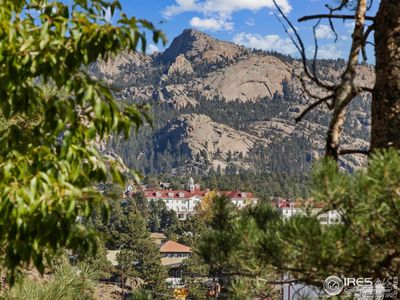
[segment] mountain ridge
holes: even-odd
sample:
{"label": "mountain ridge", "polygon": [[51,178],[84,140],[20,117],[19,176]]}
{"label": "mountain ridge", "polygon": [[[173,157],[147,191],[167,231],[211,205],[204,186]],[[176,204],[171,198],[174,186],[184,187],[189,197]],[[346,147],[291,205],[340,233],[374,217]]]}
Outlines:
{"label": "mountain ridge", "polygon": [[[294,124],[294,118],[314,100],[303,92],[299,76],[303,76],[302,64],[297,60],[281,54],[248,49],[230,42],[220,41],[206,34],[190,29],[175,38],[165,52],[146,56],[139,54],[123,54],[106,62],[100,62],[90,70],[93,75],[104,80],[113,87],[116,96],[125,102],[152,103],[156,122],[154,129],[144,128],[142,136],[147,143],[137,142],[133,137],[127,142],[117,142],[112,146],[118,150],[130,166],[148,173],[155,172],[172,172],[207,173],[217,168],[223,171],[278,172],[308,172],[314,162],[323,155],[329,114],[324,106],[319,107],[299,124]],[[348,114],[343,142],[348,146],[367,148],[369,136],[369,111],[370,99],[368,95],[361,95],[352,104]],[[345,65],[344,60],[318,60],[318,73],[322,81],[334,82],[340,79],[340,73]],[[373,86],[374,78],[371,66],[359,65],[357,83],[364,86]],[[352,155],[341,159],[342,168],[351,171],[363,165],[366,161],[362,156]],[[223,143],[218,147],[204,147],[204,143],[219,143],[217,132],[222,130],[231,135],[230,149]],[[307,87],[312,93],[320,95],[325,94],[310,82]],[[180,134],[175,134],[177,123],[182,125]]]}

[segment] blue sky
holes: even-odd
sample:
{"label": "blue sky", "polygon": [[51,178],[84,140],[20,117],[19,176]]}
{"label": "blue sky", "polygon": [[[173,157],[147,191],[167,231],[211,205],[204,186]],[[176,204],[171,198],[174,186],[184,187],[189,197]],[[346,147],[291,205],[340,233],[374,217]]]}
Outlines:
{"label": "blue sky", "polygon": [[[170,43],[174,37],[178,35],[186,28],[195,28],[223,40],[232,41],[253,48],[276,51],[298,57],[296,50],[275,15],[276,11],[273,6],[272,0],[141,0],[121,0],[123,10],[129,15],[147,19],[151,21],[166,33]],[[309,57],[313,52],[313,44],[312,27],[316,22],[297,23],[297,19],[305,15],[328,12],[324,5],[326,4],[333,5],[337,4],[338,0],[276,0],[292,21],[304,39]],[[334,23],[340,38],[334,44],[334,36],[329,27],[327,21],[322,21],[317,30],[319,41],[319,58],[346,58],[350,46],[349,42],[354,23],[350,21],[345,22],[339,21]],[[148,51],[163,51],[164,47],[150,44]],[[369,49],[369,56],[372,61],[373,52]]]}

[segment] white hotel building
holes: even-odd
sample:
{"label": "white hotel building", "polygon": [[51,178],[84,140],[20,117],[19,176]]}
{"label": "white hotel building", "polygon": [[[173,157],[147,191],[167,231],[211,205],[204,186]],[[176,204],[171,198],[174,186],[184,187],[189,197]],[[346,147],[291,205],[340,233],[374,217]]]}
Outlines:
{"label": "white hotel building", "polygon": [[[188,182],[186,190],[145,190],[144,192],[145,198],[149,201],[164,201],[168,209],[175,211],[180,220],[184,220],[186,219],[195,213],[196,206],[199,204],[203,197],[207,195],[211,190],[201,190],[199,185],[194,183],[193,179],[191,177]],[[253,194],[248,192],[234,191],[221,191],[216,194],[226,194],[239,209],[250,203],[255,203],[258,199],[253,198]]]}

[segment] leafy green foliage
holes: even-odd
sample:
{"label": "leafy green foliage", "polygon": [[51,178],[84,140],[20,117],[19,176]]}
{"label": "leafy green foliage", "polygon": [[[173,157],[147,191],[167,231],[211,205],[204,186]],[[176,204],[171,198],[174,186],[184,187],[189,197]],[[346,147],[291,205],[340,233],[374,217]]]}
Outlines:
{"label": "leafy green foliage", "polygon": [[[78,216],[88,217],[94,205],[102,202],[102,196],[94,187],[94,182],[106,181],[107,168],[115,181],[123,181],[123,175],[117,161],[105,161],[96,148],[95,142],[105,138],[112,133],[124,133],[127,137],[132,127],[137,128],[149,119],[143,107],[132,105],[122,107],[116,103],[110,90],[88,76],[84,69],[98,59],[107,57],[121,50],[135,50],[139,42],[144,50],[146,45],[143,29],[152,30],[154,42],[165,38],[148,21],[127,17],[122,11],[115,25],[106,22],[105,15],[108,9],[113,15],[121,9],[119,1],[108,2],[100,0],[74,0],[69,6],[60,1],[35,0],[27,1],[14,1],[0,0],[0,112],[2,116],[0,137],[0,243],[3,255],[1,263],[12,273],[22,264],[32,262],[42,273],[44,269],[44,254],[53,252],[62,247],[86,250],[93,249],[94,233],[75,221]],[[18,126],[13,120],[17,117],[30,122],[29,126]],[[47,86],[52,84],[58,92],[49,93]]]}
{"label": "leafy green foliage", "polygon": [[[245,285],[251,291],[260,278],[271,285],[278,280],[283,273],[302,282],[321,287],[323,280],[331,274],[353,277],[390,278],[398,275],[400,271],[400,256],[398,251],[400,238],[398,230],[400,223],[399,215],[400,203],[399,182],[400,166],[400,152],[393,150],[375,153],[371,158],[367,169],[358,171],[352,175],[339,172],[334,161],[327,161],[314,169],[314,200],[323,204],[323,209],[318,213],[305,209],[305,213],[284,220],[278,212],[264,203],[244,210],[237,214],[231,211],[227,202],[222,199],[214,202],[216,212],[212,225],[212,229],[202,235],[198,251],[203,260],[220,274],[229,278],[236,275],[241,279],[253,279],[253,285]],[[337,210],[342,218],[341,222],[333,225],[324,225],[319,222],[318,215],[331,210]]]}

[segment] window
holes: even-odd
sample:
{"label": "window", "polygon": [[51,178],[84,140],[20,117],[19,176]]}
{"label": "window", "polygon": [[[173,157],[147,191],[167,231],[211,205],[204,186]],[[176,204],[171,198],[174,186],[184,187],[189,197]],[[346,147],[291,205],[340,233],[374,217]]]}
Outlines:
{"label": "window", "polygon": [[156,196],[159,197],[161,197],[161,192],[156,192]]}
{"label": "window", "polygon": [[179,195],[180,198],[184,198],[185,194],[182,192],[180,192]]}

